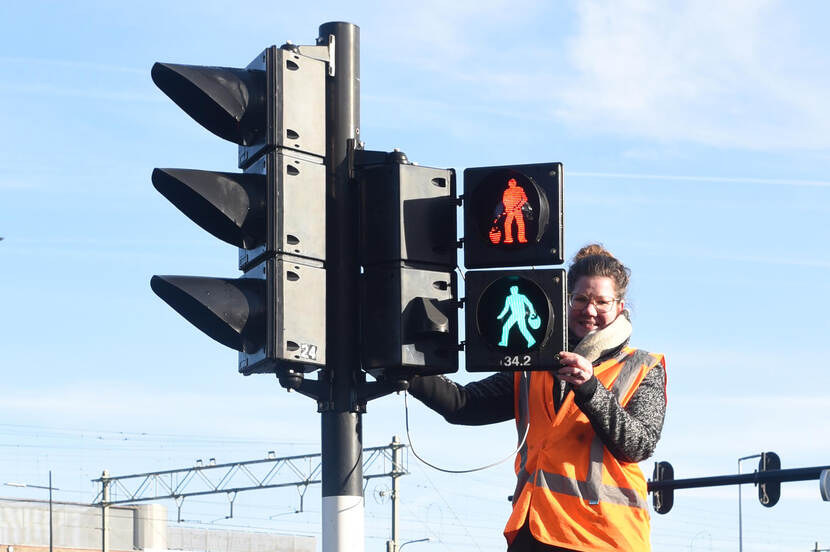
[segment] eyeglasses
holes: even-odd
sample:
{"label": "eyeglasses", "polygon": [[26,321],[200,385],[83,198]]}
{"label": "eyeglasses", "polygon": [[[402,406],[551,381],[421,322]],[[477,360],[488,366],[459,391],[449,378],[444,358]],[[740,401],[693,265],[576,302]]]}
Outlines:
{"label": "eyeglasses", "polygon": [[587,308],[589,304],[593,304],[598,313],[606,313],[611,311],[616,303],[619,302],[619,299],[606,297],[590,297],[583,294],[568,294],[568,303],[570,307],[579,310],[583,310]]}

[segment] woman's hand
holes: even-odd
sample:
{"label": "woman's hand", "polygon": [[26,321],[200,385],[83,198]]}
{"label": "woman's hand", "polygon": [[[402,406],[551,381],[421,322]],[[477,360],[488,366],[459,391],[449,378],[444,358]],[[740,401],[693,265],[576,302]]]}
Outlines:
{"label": "woman's hand", "polygon": [[561,367],[556,373],[560,379],[571,384],[577,388],[592,378],[594,372],[592,364],[583,356],[571,352],[563,351],[558,354]]}

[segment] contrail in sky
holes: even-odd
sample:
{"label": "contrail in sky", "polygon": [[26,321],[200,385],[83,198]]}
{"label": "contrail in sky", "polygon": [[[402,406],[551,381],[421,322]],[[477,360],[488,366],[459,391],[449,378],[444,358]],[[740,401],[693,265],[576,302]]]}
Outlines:
{"label": "contrail in sky", "polygon": [[830,181],[787,179],[769,179],[749,177],[728,177],[706,176],[671,175],[646,174],[634,173],[609,173],[595,172],[567,171],[566,176],[601,178],[633,179],[644,180],[664,180],[683,181],[716,182],[794,186],[815,187],[830,187]]}

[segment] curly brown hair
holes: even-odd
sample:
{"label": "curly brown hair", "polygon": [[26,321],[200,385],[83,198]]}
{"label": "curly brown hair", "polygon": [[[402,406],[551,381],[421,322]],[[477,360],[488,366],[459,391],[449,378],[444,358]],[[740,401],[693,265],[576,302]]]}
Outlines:
{"label": "curly brown hair", "polygon": [[612,278],[619,300],[624,298],[628,285],[631,271],[600,244],[594,243],[583,247],[575,254],[568,271],[567,281],[569,289],[573,289],[578,279],[584,276],[599,276]]}

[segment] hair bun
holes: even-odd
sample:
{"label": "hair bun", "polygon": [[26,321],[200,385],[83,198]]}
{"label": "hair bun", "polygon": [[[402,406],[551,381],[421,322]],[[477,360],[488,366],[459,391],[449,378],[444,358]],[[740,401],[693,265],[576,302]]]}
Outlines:
{"label": "hair bun", "polygon": [[573,261],[574,262],[586,257],[596,255],[602,255],[610,257],[615,258],[611,253],[600,244],[594,243],[583,246],[574,256]]}

